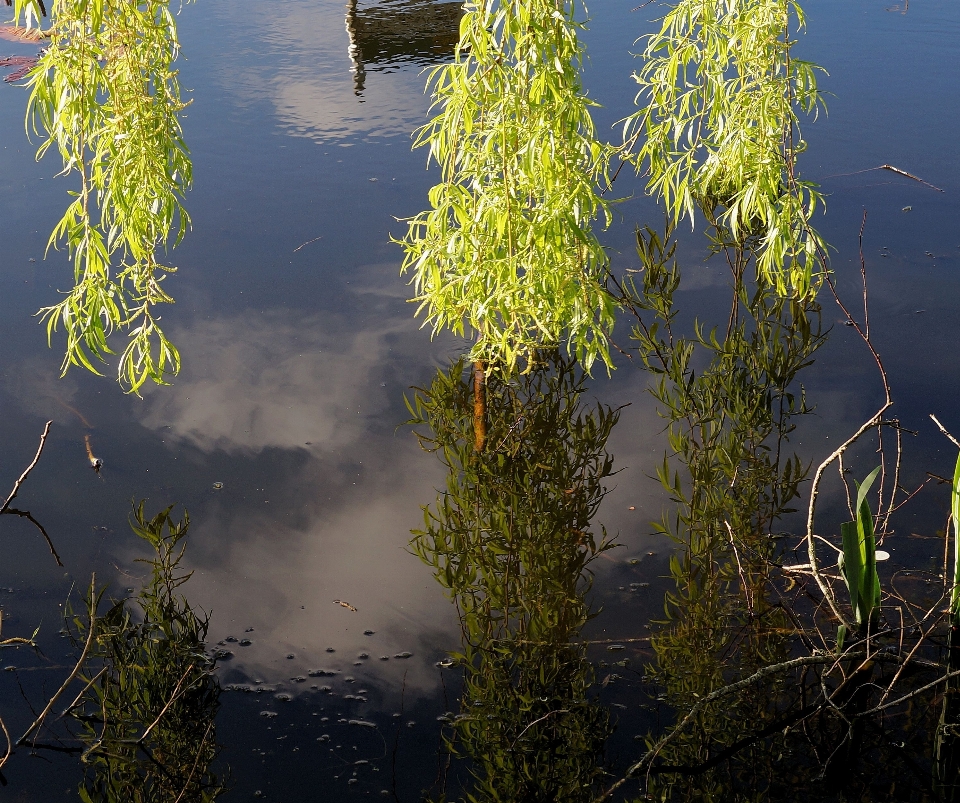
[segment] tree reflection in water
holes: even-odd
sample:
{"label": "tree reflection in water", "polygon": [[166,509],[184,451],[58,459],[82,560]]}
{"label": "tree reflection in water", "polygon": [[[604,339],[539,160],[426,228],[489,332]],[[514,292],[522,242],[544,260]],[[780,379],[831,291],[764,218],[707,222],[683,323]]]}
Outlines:
{"label": "tree reflection in water", "polygon": [[678,545],[669,565],[676,589],[666,595],[666,619],[652,642],[657,658],[647,672],[656,704],[668,707],[673,725],[647,739],[647,751],[627,775],[641,779],[645,799],[707,801],[938,800],[931,782],[929,734],[935,723],[936,709],[910,696],[939,673],[935,644],[924,644],[903,622],[903,609],[920,618],[901,597],[901,623],[840,651],[832,637],[837,625],[826,615],[810,574],[784,572],[782,565],[795,562],[778,539],[778,529],[797,504],[808,469],[788,447],[798,417],[810,412],[799,378],[824,340],[817,303],[781,297],[762,281],[748,280],[751,252],[746,246],[724,243],[718,232],[717,251],[726,251],[734,279],[731,313],[724,337],[697,324],[692,338],[673,331],[680,274],[667,238],[648,230],[637,235],[643,271],[637,281],[617,288],[638,319],[634,333],[640,356],[659,379],[653,391],[661,414],[667,419],[670,453],[657,473],[674,506],[659,528]]}
{"label": "tree reflection in water", "polygon": [[171,518],[171,507],[147,520],[142,503],[134,509],[132,525],[136,534],[150,544],[156,556],[140,561],[150,568],[150,579],[135,599],[118,601],[100,618],[95,613],[102,592],[90,594],[84,614],[69,617],[73,636],[79,644],[90,643],[87,661],[79,677],[84,687],[70,711],[85,747],[82,756],[85,772],[79,795],[85,803],[209,803],[217,798],[224,789],[209,767],[219,751],[215,738],[214,720],[219,707],[220,686],[212,673],[213,660],[205,650],[208,615],[194,610],[179,590],[191,575],[180,568],[188,526],[188,516],[178,522]]}
{"label": "tree reflection in water", "polygon": [[438,375],[430,388],[418,390],[410,405],[421,446],[435,453],[449,471],[446,489],[426,511],[424,528],[414,534],[413,548],[434,570],[436,579],[449,591],[461,619],[463,650],[455,656],[465,671],[461,713],[450,723],[446,743],[451,756],[469,760],[474,784],[466,799],[474,801],[590,801],[598,792],[602,778],[601,757],[611,726],[607,711],[587,696],[594,677],[583,646],[575,641],[592,613],[584,597],[591,584],[590,562],[612,545],[602,527],[596,533],[590,523],[604,495],[614,462],[605,445],[619,411],[583,403],[584,375],[573,363],[554,351],[528,373],[508,383],[494,373],[485,380],[485,448],[477,451],[473,377],[462,360]]}

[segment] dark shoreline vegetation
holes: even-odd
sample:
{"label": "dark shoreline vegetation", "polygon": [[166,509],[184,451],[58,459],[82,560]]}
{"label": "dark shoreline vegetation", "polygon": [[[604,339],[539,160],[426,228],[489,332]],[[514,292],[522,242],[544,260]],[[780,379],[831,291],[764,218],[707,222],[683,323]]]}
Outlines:
{"label": "dark shoreline vegetation", "polygon": [[[567,0],[456,4],[416,0],[364,10],[350,0],[346,21],[357,96],[380,63],[438,64],[428,75],[434,118],[415,135],[439,170],[427,210],[404,221],[403,266],[427,329],[461,336],[459,355],[404,397],[410,418],[400,430],[436,458],[445,480],[408,544],[455,608],[462,643],[437,664],[447,708],[423,752],[435,756],[436,774],[417,778],[421,800],[520,803],[628,801],[951,801],[960,799],[960,459],[952,479],[931,473],[911,487],[903,469],[912,433],[892,413],[896,396],[870,327],[870,216],[864,211],[859,233],[859,290],[845,298],[812,219],[824,204],[818,186],[799,177],[801,117],[814,120],[823,107],[816,79],[822,68],[794,56],[795,38],[807,24],[801,6],[785,0],[677,0],[644,43],[636,78],[640,93],[616,146],[598,139],[584,82],[583,9]],[[48,244],[66,249],[74,270],[74,288],[41,312],[49,339],[67,333],[63,370],[110,364],[112,335],[130,336],[115,366],[128,393],[176,380],[181,354],[160,327],[156,306],[174,302],[160,283],[177,269],[159,261],[191,228],[184,202],[192,180],[192,159],[182,132],[176,12],[166,0],[55,0],[50,8],[14,0],[16,20],[51,15],[47,45],[22,78],[31,91],[26,118],[43,152],[55,146],[79,188]],[[208,640],[213,615],[192,605],[185,561],[189,520],[163,502],[134,502],[129,525],[148,551],[124,596],[93,576],[65,600],[61,636],[72,652],[51,687],[18,687],[32,724],[21,734],[9,731],[1,709],[0,784],[14,755],[66,757],[80,768],[79,799],[85,803],[196,803],[264,793],[234,786],[217,730],[226,691],[293,699],[272,682],[221,684],[222,670],[251,639]],[[595,639],[588,628],[603,612],[595,600],[594,577],[619,540],[595,520],[618,475],[609,441],[625,410],[592,398],[603,367],[644,372],[662,432],[661,460],[645,470],[663,488],[664,510],[652,529],[671,544],[661,619],[631,623],[627,639]],[[321,724],[333,720],[372,745],[344,760],[327,723],[312,745],[349,795],[374,771],[383,796],[406,801],[399,789],[407,675],[391,719],[349,715],[346,701],[368,703],[367,688],[340,694],[321,681],[342,671],[323,668],[292,677]],[[829,338],[835,316],[860,337],[859,361],[876,371],[859,395],[882,402],[831,451],[812,458],[795,443],[799,427],[818,410],[804,383]],[[633,170],[663,209],[662,226],[637,225],[634,268],[615,272],[601,235],[617,213],[616,180]],[[691,319],[681,296],[700,266],[681,264],[679,227],[689,221],[706,233],[701,250],[729,272],[722,319]],[[951,511],[941,531],[914,534],[936,546],[934,562],[895,565],[888,551],[914,507],[932,494]],[[61,568],[60,534],[44,527],[43,499],[23,503],[51,430],[51,421],[0,510],[29,522]],[[25,623],[30,636],[0,634],[0,650],[50,661],[39,644],[40,621]],[[628,753],[608,747],[622,720],[641,725]],[[878,166],[934,191],[940,189],[895,166]],[[85,435],[87,458],[98,476],[103,465]],[[951,451],[960,442],[931,414]],[[337,608],[355,615],[357,606],[338,597]]]}

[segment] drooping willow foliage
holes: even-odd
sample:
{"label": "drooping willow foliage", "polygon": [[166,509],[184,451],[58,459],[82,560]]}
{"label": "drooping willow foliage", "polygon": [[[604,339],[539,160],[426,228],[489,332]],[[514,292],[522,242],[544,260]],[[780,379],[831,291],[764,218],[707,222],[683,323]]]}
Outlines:
{"label": "drooping willow foliage", "polygon": [[612,150],[597,139],[581,81],[582,45],[578,39],[577,0],[468,0],[461,24],[461,36],[453,63],[436,68],[430,78],[437,116],[417,134],[416,145],[427,146],[441,169],[441,181],[429,193],[430,209],[412,219],[403,243],[406,253],[403,270],[412,272],[419,309],[435,332],[448,327],[458,334],[477,333],[471,359],[503,365],[509,372],[519,365],[528,365],[536,349],[564,343],[588,370],[598,357],[609,362],[607,337],[614,320],[614,303],[603,287],[607,258],[592,228],[599,215],[609,218],[610,204],[600,194]]}
{"label": "drooping willow foliage", "polygon": [[176,269],[158,262],[157,251],[180,241],[190,222],[181,200],[191,183],[192,167],[178,117],[184,107],[174,63],[179,51],[176,24],[167,0],[54,0],[49,44],[27,81],[31,91],[27,114],[28,126],[45,138],[38,151],[38,159],[54,146],[61,153],[65,175],[79,175],[79,189],[50,237],[49,246],[66,246],[74,266],[74,286],[60,302],[41,310],[50,339],[61,324],[67,336],[63,370],[78,364],[96,372],[95,363],[113,352],[107,340],[114,330],[125,330],[130,337],[119,361],[119,380],[135,393],[147,379],[163,384],[167,375],[179,371],[179,353],[160,328],[156,305],[174,301],[161,286],[166,274]]}
{"label": "drooping willow foliage", "polygon": [[759,235],[758,262],[762,274],[782,294],[815,291],[825,249],[824,242],[809,221],[823,201],[815,185],[799,180],[794,159],[806,148],[798,129],[799,114],[816,114],[821,101],[816,78],[819,66],[793,57],[791,34],[805,27],[804,12],[795,0],[679,0],[663,19],[660,31],[647,37],[643,65],[635,77],[641,88],[638,99],[641,108],[626,120],[625,135],[639,167],[646,174],[648,191],[662,198],[674,226],[700,208],[711,222],[726,229],[736,241]]}

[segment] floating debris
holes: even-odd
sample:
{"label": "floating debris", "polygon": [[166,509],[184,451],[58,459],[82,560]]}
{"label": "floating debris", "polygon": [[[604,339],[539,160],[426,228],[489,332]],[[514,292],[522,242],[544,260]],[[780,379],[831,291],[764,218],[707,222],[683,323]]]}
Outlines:
{"label": "floating debris", "polygon": [[224,649],[220,649],[214,652],[213,656],[215,660],[228,660],[235,656],[232,651]]}
{"label": "floating debris", "polygon": [[99,477],[103,462],[100,458],[94,456],[90,443],[90,436],[86,433],[84,436],[86,450],[89,464]]}
{"label": "floating debris", "polygon": [[292,682],[301,683],[306,682],[307,678],[304,676],[297,676],[292,678],[291,679]]}
{"label": "floating debris", "polygon": [[435,666],[442,668],[450,668],[454,666],[456,662],[452,659],[448,658],[436,662]]}
{"label": "floating debris", "polygon": [[50,35],[48,31],[42,31],[38,28],[27,28],[14,25],[0,25],[0,39],[18,42],[36,42]]}
{"label": "floating debris", "polygon": [[230,643],[237,643],[238,641],[237,637],[230,636],[225,639],[225,642]]}
{"label": "floating debris", "polygon": [[326,650],[327,653],[334,653],[335,651],[335,649],[331,647],[326,648]]}
{"label": "floating debris", "polygon": [[293,659],[296,657],[294,653],[290,653],[286,655],[286,657],[288,660]]}
{"label": "floating debris", "polygon": [[355,726],[370,728],[375,728],[377,727],[375,723],[369,721],[352,719],[348,720],[347,724]]}
{"label": "floating debris", "polygon": [[255,629],[252,627],[248,627],[250,628],[246,628],[244,632],[251,633],[249,632],[254,632]]}
{"label": "floating debris", "polygon": [[369,654],[365,653],[366,652],[362,652],[357,655],[357,659],[364,660],[369,658]]}
{"label": "floating debris", "polygon": [[275,699],[282,702],[288,702],[292,700],[292,696],[287,693],[279,693],[275,695]]}
{"label": "floating debris", "polygon": [[387,661],[391,658],[390,657],[386,655],[379,656],[381,661]]}
{"label": "floating debris", "polygon": [[367,629],[362,633],[367,636],[371,636],[375,634],[375,631]]}
{"label": "floating debris", "polygon": [[223,489],[224,485],[223,482],[222,482],[217,481],[212,484],[212,488],[215,490],[219,490]]}
{"label": "floating debris", "polygon": [[12,57],[0,58],[0,67],[16,67],[19,68],[7,75],[4,79],[5,82],[10,83],[24,78],[36,65],[38,61],[38,57],[24,56],[10,56]]}
{"label": "floating debris", "polygon": [[314,669],[308,670],[308,675],[312,677],[332,677],[338,674],[338,670]]}
{"label": "floating debris", "polygon": [[626,649],[624,645],[620,644],[612,644],[607,646],[606,650],[612,652],[617,651],[621,651]]}
{"label": "floating debris", "polygon": [[338,599],[333,600],[334,604],[337,604],[344,608],[345,608],[353,612],[357,612],[357,608],[352,605],[348,602]]}
{"label": "floating debris", "polygon": [[318,743],[319,742],[326,742],[330,741],[330,737],[328,734],[324,734],[317,738]]}
{"label": "floating debris", "polygon": [[412,657],[412,653],[408,652],[400,652],[402,653],[397,653],[394,657],[397,659],[407,659],[411,657]]}
{"label": "floating debris", "polygon": [[239,641],[239,645],[242,646],[250,646],[253,642],[249,639],[246,639],[246,638]]}
{"label": "floating debris", "polygon": [[278,716],[277,712],[266,710],[260,712],[260,716],[266,718],[274,718]]}

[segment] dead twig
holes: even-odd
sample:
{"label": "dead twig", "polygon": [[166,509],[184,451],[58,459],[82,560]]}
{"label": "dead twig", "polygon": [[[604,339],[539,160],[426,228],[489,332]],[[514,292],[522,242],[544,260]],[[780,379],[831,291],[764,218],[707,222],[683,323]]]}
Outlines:
{"label": "dead twig", "polygon": [[[699,699],[690,709],[686,715],[668,734],[663,737],[638,761],[628,768],[624,776],[613,784],[599,797],[594,799],[593,803],[601,803],[609,798],[614,792],[649,766],[669,743],[685,728],[704,707],[721,698],[744,689],[773,674],[811,665],[836,664],[839,659],[836,655],[819,654],[799,658],[765,667],[746,678],[723,687]],[[860,653],[856,655],[845,655],[846,658],[864,658],[866,654]]]}
{"label": "dead twig", "polygon": [[43,536],[59,567],[63,567],[63,563],[53,544],[52,540],[40,522],[35,519],[29,511],[14,508],[10,505],[16,497],[23,483],[37,464],[41,456],[52,422],[48,421],[45,426],[34,458],[16,481],[10,493],[0,508],[0,515],[4,514],[15,515],[28,520],[34,524]]}
{"label": "dead twig", "polygon": [[829,176],[823,177],[824,179],[836,177],[845,177],[881,170],[887,170],[922,184],[938,192],[944,193],[944,190],[908,172],[894,166],[888,164],[884,164],[879,166],[862,170],[839,174],[833,174]]}
{"label": "dead twig", "polygon": [[52,422],[48,421],[44,428],[37,451],[32,461],[22,473],[15,483],[10,493],[3,504],[0,508],[0,514],[6,513],[9,508],[11,503],[16,497],[22,484],[37,464],[42,453]]}
{"label": "dead twig", "polygon": [[308,245],[318,241],[324,237],[322,235],[318,237],[303,243],[299,246],[293,250],[293,254],[299,251],[304,247]]}
{"label": "dead twig", "polygon": [[732,528],[728,521],[724,519],[724,523],[727,529],[732,549],[736,560],[738,571],[743,587],[749,615],[752,619],[754,612],[753,595],[744,571],[736,545]]}
{"label": "dead twig", "polygon": [[28,739],[31,734],[41,726],[56,702],[77,676],[83,667],[95,637],[97,617],[94,597],[95,593],[95,573],[91,580],[91,608],[87,639],[81,654],[75,666],[59,689],[49,700],[41,713],[24,733],[16,742],[17,746],[21,745]]}
{"label": "dead twig", "polygon": [[0,771],[4,767],[12,753],[12,742],[7,728],[2,718],[0,718],[0,729],[2,729],[6,742],[6,751],[2,758],[0,758]]}
{"label": "dead twig", "polygon": [[[955,445],[960,449],[960,443],[941,423],[934,414],[929,414],[929,416],[934,422],[942,433]],[[930,474],[943,482],[952,484],[952,480],[947,480],[943,478]]]}

